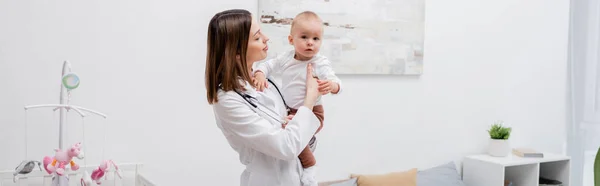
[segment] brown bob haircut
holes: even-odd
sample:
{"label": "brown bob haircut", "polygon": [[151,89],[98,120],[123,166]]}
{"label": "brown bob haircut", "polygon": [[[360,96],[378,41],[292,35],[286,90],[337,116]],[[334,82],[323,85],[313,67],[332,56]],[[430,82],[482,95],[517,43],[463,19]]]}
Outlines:
{"label": "brown bob haircut", "polygon": [[[208,26],[207,49],[205,76],[205,84],[207,92],[208,103],[211,104],[218,102],[217,93],[220,88],[224,91],[239,90],[244,91],[244,86],[240,83],[240,79],[251,83],[251,80],[246,59],[246,55],[252,20],[252,16],[249,11],[241,9],[232,9],[217,13],[210,21]],[[235,57],[239,55],[239,58]]]}

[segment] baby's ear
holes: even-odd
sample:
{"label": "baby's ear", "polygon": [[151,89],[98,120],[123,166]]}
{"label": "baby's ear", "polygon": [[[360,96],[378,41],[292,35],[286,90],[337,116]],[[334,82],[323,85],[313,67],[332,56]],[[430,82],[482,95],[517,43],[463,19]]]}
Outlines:
{"label": "baby's ear", "polygon": [[290,45],[293,45],[293,37],[290,35],[288,35],[288,40]]}

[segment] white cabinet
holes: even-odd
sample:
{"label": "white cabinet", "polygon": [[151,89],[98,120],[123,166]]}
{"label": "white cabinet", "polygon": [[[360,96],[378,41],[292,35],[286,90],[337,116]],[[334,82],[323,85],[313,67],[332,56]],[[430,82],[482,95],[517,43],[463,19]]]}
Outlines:
{"label": "white cabinet", "polygon": [[559,181],[563,183],[562,186],[570,186],[571,179],[570,176],[570,159],[568,156],[544,153],[544,158],[524,158],[512,155],[505,157],[493,157],[485,154],[468,156],[463,160],[462,172],[463,180],[466,186],[505,186],[505,180],[511,181],[514,186],[539,186],[539,181],[540,177]]}

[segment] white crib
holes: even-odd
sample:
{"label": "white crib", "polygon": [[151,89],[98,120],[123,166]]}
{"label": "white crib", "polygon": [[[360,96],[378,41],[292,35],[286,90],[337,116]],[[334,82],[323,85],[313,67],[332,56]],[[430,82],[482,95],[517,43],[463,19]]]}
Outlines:
{"label": "white crib", "polygon": [[[117,176],[113,167],[105,174],[101,186],[157,186],[155,184],[141,174],[143,164],[129,163],[131,164],[117,164],[122,173],[122,180]],[[44,171],[40,171],[36,169],[32,172],[25,175],[19,175],[16,184],[13,180],[13,171],[11,170],[0,172],[0,186],[51,186],[53,176]],[[73,171],[67,168],[67,172],[70,186],[80,186],[80,180],[85,169],[90,173],[99,165],[90,165],[86,167],[81,167],[78,171]]]}

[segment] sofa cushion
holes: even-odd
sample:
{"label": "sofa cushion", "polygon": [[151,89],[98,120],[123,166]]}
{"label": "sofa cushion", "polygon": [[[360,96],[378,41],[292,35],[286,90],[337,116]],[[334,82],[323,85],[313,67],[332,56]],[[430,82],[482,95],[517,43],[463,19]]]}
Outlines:
{"label": "sofa cushion", "polygon": [[350,178],[357,178],[357,186],[396,186],[400,185],[405,186],[416,186],[416,178],[417,170],[418,169],[414,168],[406,171],[397,172],[393,172],[384,174],[372,174],[368,175],[352,174]]}
{"label": "sofa cushion", "polygon": [[357,178],[352,178],[342,181],[337,182],[330,184],[327,185],[330,186],[357,186]]}
{"label": "sofa cushion", "polygon": [[[417,172],[416,177],[416,186],[441,186],[439,185],[447,186],[465,186],[456,168],[455,162],[450,162],[431,168],[423,170]],[[360,186],[357,181],[358,175],[353,175],[354,177],[350,179],[336,181],[325,184],[323,185],[327,186]]]}
{"label": "sofa cushion", "polygon": [[465,186],[460,176],[453,161],[448,163],[431,168],[423,170],[418,172],[417,177],[417,186],[438,186],[442,185],[447,186]]}

